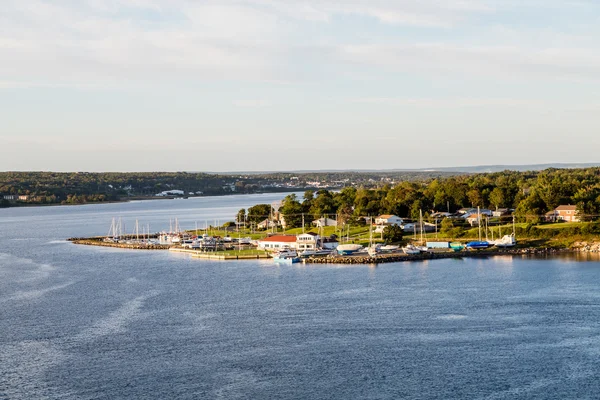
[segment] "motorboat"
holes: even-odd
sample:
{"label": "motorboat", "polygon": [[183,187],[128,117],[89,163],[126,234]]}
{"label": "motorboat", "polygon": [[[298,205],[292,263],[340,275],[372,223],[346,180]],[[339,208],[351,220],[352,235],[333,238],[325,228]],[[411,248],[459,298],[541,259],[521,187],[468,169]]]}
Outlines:
{"label": "motorboat", "polygon": [[290,263],[288,264],[299,262],[300,258],[295,250],[287,249],[283,249],[274,253],[273,254],[273,260],[278,263]]}

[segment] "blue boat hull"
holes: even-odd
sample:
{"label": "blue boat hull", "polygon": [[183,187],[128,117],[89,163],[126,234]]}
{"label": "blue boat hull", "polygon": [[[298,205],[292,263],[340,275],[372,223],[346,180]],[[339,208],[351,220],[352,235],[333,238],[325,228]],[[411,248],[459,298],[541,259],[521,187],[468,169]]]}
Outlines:
{"label": "blue boat hull", "polygon": [[483,242],[476,241],[478,242],[471,242],[467,243],[466,247],[470,249],[486,249],[490,247],[490,243],[481,241]]}

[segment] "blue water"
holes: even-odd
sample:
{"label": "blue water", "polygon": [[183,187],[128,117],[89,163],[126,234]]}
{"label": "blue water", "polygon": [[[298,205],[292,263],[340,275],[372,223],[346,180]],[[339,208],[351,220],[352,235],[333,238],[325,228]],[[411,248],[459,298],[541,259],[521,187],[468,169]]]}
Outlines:
{"label": "blue water", "polygon": [[196,220],[230,219],[241,208],[282,198],[280,194],[63,207],[24,208],[0,210],[0,399],[530,399],[596,399],[600,390],[600,263],[591,259],[537,259],[500,257],[485,259],[443,260],[374,266],[276,265],[268,261],[221,262],[192,259],[185,255],[75,246],[62,240],[69,236],[106,234],[112,217],[121,217],[130,224],[136,217],[156,230],[168,227],[168,217],[178,217],[185,227],[192,228]]}

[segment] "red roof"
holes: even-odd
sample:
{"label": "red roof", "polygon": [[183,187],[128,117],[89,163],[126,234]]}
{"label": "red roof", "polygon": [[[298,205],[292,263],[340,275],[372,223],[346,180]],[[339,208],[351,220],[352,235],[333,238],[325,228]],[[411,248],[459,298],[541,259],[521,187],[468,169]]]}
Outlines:
{"label": "red roof", "polygon": [[282,235],[275,235],[261,240],[261,242],[278,242],[295,243],[296,241],[296,236]]}

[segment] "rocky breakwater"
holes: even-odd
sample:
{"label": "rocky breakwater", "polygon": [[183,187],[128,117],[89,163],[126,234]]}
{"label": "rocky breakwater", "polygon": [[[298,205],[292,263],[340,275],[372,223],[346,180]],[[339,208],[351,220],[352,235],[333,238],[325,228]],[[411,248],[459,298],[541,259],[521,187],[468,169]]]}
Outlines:
{"label": "rocky breakwater", "polygon": [[348,256],[334,255],[330,255],[326,257],[318,257],[312,256],[303,260],[305,263],[324,264],[374,264],[426,260],[473,257],[484,257],[504,255],[514,256],[525,255],[546,255],[568,251],[568,249],[536,248],[524,248],[520,249],[498,249],[452,252],[426,252],[413,255],[409,255],[402,253],[379,254],[375,256],[370,256],[366,254],[357,254]]}
{"label": "rocky breakwater", "polygon": [[170,245],[138,242],[126,241],[107,241],[105,237],[93,237],[89,238],[72,238],[66,239],[74,244],[83,245],[106,247],[140,250],[167,250],[172,246]]}
{"label": "rocky breakwater", "polygon": [[600,242],[576,242],[570,247],[575,251],[585,253],[600,253]]}

